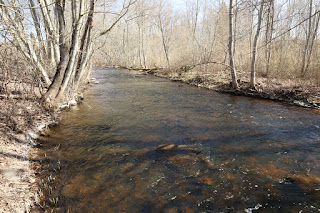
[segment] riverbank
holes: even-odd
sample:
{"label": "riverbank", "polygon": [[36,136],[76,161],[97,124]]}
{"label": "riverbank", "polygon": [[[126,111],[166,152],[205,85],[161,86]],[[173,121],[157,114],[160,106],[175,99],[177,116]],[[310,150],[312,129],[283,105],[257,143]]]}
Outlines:
{"label": "riverbank", "polygon": [[161,79],[138,71],[118,70],[98,67],[92,75],[101,83],[94,86],[86,92],[86,98],[79,109],[63,113],[63,121],[50,132],[50,137],[43,138],[43,144],[38,155],[45,159],[39,180],[43,180],[43,192],[48,194],[45,203],[41,203],[46,211],[61,212],[139,212],[161,209],[165,212],[184,211],[202,212],[207,211],[249,211],[259,204],[264,211],[278,210],[295,212],[320,210],[317,200],[319,193],[319,154],[318,141],[320,137],[318,111],[289,106],[275,103],[223,94]]}
{"label": "riverbank", "polygon": [[147,73],[173,81],[180,82],[195,86],[212,90],[219,92],[232,94],[242,96],[246,96],[284,102],[307,108],[320,109],[320,88],[311,82],[302,80],[294,79],[295,80],[289,79],[284,80],[282,79],[258,77],[256,79],[257,85],[255,90],[249,87],[249,75],[243,72],[239,72],[238,75],[241,80],[238,89],[233,89],[230,82],[231,77],[229,72],[223,70],[215,72],[206,72],[192,71],[192,70],[185,72],[180,70],[176,71],[171,71],[160,69],[153,69],[150,71],[140,71],[143,73]]}
{"label": "riverbank", "polygon": [[41,129],[45,127],[52,120],[52,116],[43,107],[40,103],[40,99],[37,94],[24,93],[24,90],[12,90],[1,94],[0,105],[1,110],[0,119],[0,167],[0,212],[28,212],[38,201],[38,191],[35,174],[33,167],[40,163],[37,157],[37,144],[36,139]]}
{"label": "riverbank", "polygon": [[48,135],[48,131],[51,126],[56,125],[59,119],[59,115],[60,111],[68,108],[76,104],[84,98],[80,94],[77,101],[73,100],[66,104],[61,105],[58,109],[50,111],[43,106],[40,100],[41,96],[39,88],[32,88],[28,85],[18,82],[7,83],[5,88],[0,87],[0,106],[1,110],[0,115],[0,212],[28,212],[34,210],[39,210],[41,195],[36,174],[41,165],[43,160],[38,155],[40,145],[37,140],[41,136]]}

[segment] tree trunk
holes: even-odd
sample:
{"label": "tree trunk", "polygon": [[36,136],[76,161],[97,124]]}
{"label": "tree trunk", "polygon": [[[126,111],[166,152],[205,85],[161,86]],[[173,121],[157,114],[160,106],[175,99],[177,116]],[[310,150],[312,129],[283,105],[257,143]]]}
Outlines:
{"label": "tree trunk", "polygon": [[259,37],[261,27],[262,19],[264,4],[264,0],[261,0],[260,5],[260,7],[258,17],[258,21],[257,28],[253,43],[252,59],[251,66],[251,71],[250,86],[251,88],[255,88],[255,78],[256,72],[255,68],[256,62],[257,46],[257,42]]}
{"label": "tree trunk", "polygon": [[312,13],[313,4],[313,0],[310,0],[309,15],[309,20],[308,25],[306,42],[303,56],[302,60],[301,75],[304,76],[308,71],[310,67],[310,63],[313,50],[315,37],[316,37],[319,26],[320,16],[319,14],[315,16]]}
{"label": "tree trunk", "polygon": [[[28,52],[23,55],[30,61],[31,61],[38,70],[39,71],[42,78],[47,86],[48,86],[52,83],[51,82],[46,71],[43,67],[41,62],[40,61],[41,59],[37,57],[36,53],[35,52],[33,44],[30,37],[25,30],[16,20],[6,6],[0,6],[0,7],[3,12],[4,13],[0,13],[0,17],[5,21],[12,24],[11,25],[15,28],[16,31],[14,35],[18,37],[17,41],[19,46],[19,49],[21,49],[21,51],[26,51]],[[0,0],[1,5],[6,5],[4,1]]]}
{"label": "tree trunk", "polygon": [[274,27],[274,0],[270,0],[269,5],[268,11],[266,35],[265,42],[266,50],[265,55],[266,65],[265,76],[268,77],[269,77],[270,66],[270,62],[272,50],[273,29]]}
{"label": "tree trunk", "polygon": [[[234,20],[233,35],[233,41],[234,39],[233,46],[233,55],[235,55],[236,49],[237,30],[238,18],[238,8],[236,8],[234,11]],[[235,5],[237,6],[238,4],[238,0],[235,0]]]}
{"label": "tree trunk", "polygon": [[77,68],[75,74],[74,87],[74,91],[78,90],[79,86],[86,77],[85,72],[89,72],[86,69],[87,63],[91,55],[92,51],[92,47],[93,45],[91,41],[92,41],[92,37],[93,19],[94,8],[95,4],[94,5],[94,0],[90,0],[90,9],[84,32],[82,35],[80,47],[80,52],[77,63]]}
{"label": "tree trunk", "polygon": [[59,40],[59,36],[55,34],[57,34],[55,27],[52,22],[53,22],[49,12],[49,4],[48,4],[43,0],[38,0],[42,14],[44,22],[44,25],[46,29],[49,34],[47,37],[47,39],[51,40],[54,52],[55,63],[54,65],[59,63],[60,59]]}
{"label": "tree trunk", "polygon": [[166,60],[168,65],[169,71],[171,67],[170,65],[169,54],[169,50],[167,45],[165,39],[164,31],[162,27],[160,27],[161,34],[163,47],[165,54]]}
{"label": "tree trunk", "polygon": [[76,67],[76,57],[78,53],[79,49],[79,39],[80,29],[82,25],[83,15],[82,17],[84,6],[84,0],[81,0],[80,3],[78,20],[76,20],[73,31],[72,36],[71,48],[69,52],[70,55],[68,63],[63,79],[62,84],[59,91],[57,95],[58,100],[62,100],[66,89],[71,77]]}
{"label": "tree trunk", "polygon": [[314,43],[319,27],[320,16],[319,14],[314,18],[316,19],[315,28],[312,33],[313,33],[311,40],[310,48],[309,49],[309,53],[307,58],[306,67],[304,73],[304,74],[308,72],[309,71],[311,59],[314,45]]}
{"label": "tree trunk", "polygon": [[[43,37],[41,32],[41,28],[39,20],[39,15],[38,17],[37,12],[35,8],[35,4],[34,4],[33,0],[29,0],[29,5],[31,9],[30,10],[34,24],[37,35],[37,38],[40,45],[43,43]],[[44,51],[45,52],[45,48],[39,50],[40,54],[41,58],[42,56],[42,52],[40,51]],[[46,56],[46,53],[44,53],[45,54]]]}
{"label": "tree trunk", "polygon": [[65,22],[64,15],[61,3],[61,0],[57,0],[55,4],[56,9],[56,13],[59,25],[58,29],[59,31],[59,48],[60,52],[59,53],[60,57],[60,61],[57,68],[53,81],[44,97],[44,100],[49,103],[54,103],[56,97],[59,91],[59,89],[63,80],[63,77],[67,67],[68,62],[65,42]]}
{"label": "tree trunk", "polygon": [[309,20],[308,24],[307,35],[305,47],[303,56],[302,61],[301,74],[304,75],[305,71],[306,62],[306,58],[308,54],[309,49],[309,45],[311,36],[312,26],[312,16],[313,0],[310,0],[309,13]]}
{"label": "tree trunk", "polygon": [[[33,67],[37,68],[41,76],[49,88],[42,98],[49,105],[56,106],[62,102],[72,98],[79,85],[90,73],[86,68],[92,52],[93,40],[92,35],[94,9],[96,0],[85,1],[85,0],[70,1],[62,0],[37,0],[39,4],[35,5],[35,0],[28,0],[29,4],[28,8],[17,7],[18,1],[8,1],[0,0],[0,17],[3,21],[6,30],[10,31],[11,35],[11,42],[21,53]],[[103,29],[95,38],[106,34],[115,26],[128,11],[129,7],[136,1],[131,0],[123,2],[123,6],[117,18],[108,29]],[[54,76],[51,82],[47,74],[46,70],[43,66],[49,61],[53,64],[46,67],[52,67]],[[32,18],[31,22],[25,21],[23,14],[31,14]],[[38,40],[32,35],[36,31]],[[69,8],[65,3],[70,3]],[[37,14],[37,10],[42,11]],[[70,15],[70,19],[65,17]],[[66,24],[66,20],[71,22]]]}
{"label": "tree trunk", "polygon": [[232,86],[234,89],[238,88],[238,84],[237,79],[236,72],[234,64],[233,51],[233,47],[234,43],[233,38],[233,0],[230,0],[229,9],[229,45],[228,43],[229,57],[230,65],[232,80]]}

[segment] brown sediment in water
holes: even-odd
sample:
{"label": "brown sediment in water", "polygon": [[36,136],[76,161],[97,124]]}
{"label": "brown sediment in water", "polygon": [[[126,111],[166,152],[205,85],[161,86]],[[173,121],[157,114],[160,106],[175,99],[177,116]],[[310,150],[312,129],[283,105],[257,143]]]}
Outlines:
{"label": "brown sediment in water", "polygon": [[319,191],[320,189],[320,177],[314,175],[308,174],[310,175],[304,174],[306,175],[294,175],[289,177],[288,179],[289,181],[302,187],[308,189],[308,191]]}
{"label": "brown sediment in water", "polygon": [[199,181],[199,183],[207,185],[213,185],[213,180],[212,182],[211,178],[207,177],[202,177],[198,179]]}
{"label": "brown sediment in water", "polygon": [[290,172],[285,169],[287,168],[279,168],[272,164],[268,164],[270,165],[258,165],[258,170],[261,175],[267,176],[272,178],[273,179],[278,180],[286,178],[289,174]]}
{"label": "brown sediment in water", "polygon": [[[99,93],[97,105],[90,101],[90,107],[93,111],[86,109],[85,105],[63,122],[60,127],[54,130],[51,139],[46,146],[49,150],[61,142],[63,148],[55,153],[64,166],[57,178],[67,183],[56,183],[57,190],[63,190],[53,196],[65,201],[58,206],[65,210],[76,211],[119,211],[157,209],[161,211],[178,210],[183,212],[186,207],[192,208],[195,212],[204,211],[210,208],[214,211],[217,205],[223,211],[225,206],[244,208],[253,207],[258,203],[271,201],[269,205],[289,206],[287,200],[281,197],[285,193],[300,202],[301,191],[292,195],[298,187],[285,181],[285,177],[302,172],[304,163],[294,163],[297,158],[296,151],[300,149],[300,143],[309,144],[313,140],[295,140],[291,143],[298,146],[292,148],[281,142],[297,136],[288,134],[272,137],[267,136],[278,131],[277,127],[283,127],[279,131],[291,128],[290,121],[297,130],[301,125],[296,125],[303,114],[298,113],[284,121],[278,118],[288,107],[279,104],[280,112],[268,111],[269,103],[265,112],[275,117],[270,124],[273,128],[259,129],[259,125],[250,121],[264,120],[264,116],[253,119],[247,119],[255,109],[264,110],[264,104],[260,105],[258,100],[225,95],[232,101],[239,98],[242,105],[229,108],[235,111],[241,111],[240,106],[245,108],[245,114],[236,117],[227,117],[229,109],[219,111],[219,107],[223,108],[233,102],[223,101],[224,95],[188,87],[189,92],[184,96],[184,88],[180,88],[181,100],[192,100],[199,93],[209,95],[197,101],[201,107],[208,102],[216,104],[203,110],[192,101],[185,106],[174,105],[175,109],[169,107],[162,111],[150,104],[157,98],[166,105],[172,104],[167,99],[168,94],[161,94],[164,99],[148,91],[152,99],[143,99],[141,90],[146,91],[146,87],[140,90],[141,82],[138,80],[139,90],[127,86],[115,94],[122,99],[118,103],[116,98],[107,94],[108,98],[103,99]],[[135,95],[127,94],[128,88],[148,103],[146,107],[143,103],[136,108],[131,106],[136,100]],[[150,81],[154,80],[165,86],[173,85],[172,93],[176,94],[175,88],[179,85],[150,76],[146,76]],[[108,125],[114,116],[119,116],[120,123],[109,129],[100,128]],[[302,123],[305,127],[310,124],[311,131],[301,136],[302,138],[309,133],[314,134],[317,127],[311,122]],[[146,128],[136,127],[136,123],[144,123]],[[252,101],[257,101],[257,105],[246,108]],[[203,118],[211,118],[213,114],[218,116],[216,121]],[[104,109],[96,113],[101,103]],[[271,173],[284,170],[282,175]],[[306,200],[311,205],[308,198],[301,198],[302,202]],[[219,98],[210,99],[213,93]],[[126,91],[125,97],[121,97],[122,91]],[[54,138],[54,132],[62,137]],[[298,112],[309,111],[295,108]],[[114,87],[118,90],[120,86],[115,83]],[[269,120],[260,123],[269,125]],[[173,96],[174,100],[180,101],[177,96]],[[143,109],[143,116],[139,116],[141,109]],[[246,127],[252,133],[247,135]],[[289,148],[288,154],[281,154]],[[163,105],[159,103],[159,108],[163,109]],[[301,158],[307,159],[301,152]],[[131,97],[126,104],[124,100]],[[155,136],[153,140],[147,136]],[[48,209],[52,207],[56,210],[52,205],[48,205]],[[101,132],[105,137],[99,137]],[[269,168],[269,163],[275,166]],[[237,120],[241,116],[245,119]],[[92,191],[87,188],[92,186]],[[203,127],[199,123],[205,123]]]}

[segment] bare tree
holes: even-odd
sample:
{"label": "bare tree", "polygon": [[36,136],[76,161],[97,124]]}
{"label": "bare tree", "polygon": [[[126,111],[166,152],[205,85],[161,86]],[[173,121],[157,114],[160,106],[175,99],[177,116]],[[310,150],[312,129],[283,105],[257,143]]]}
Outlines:
{"label": "bare tree", "polygon": [[4,21],[7,25],[8,30],[14,29],[14,33],[12,33],[13,38],[11,40],[21,51],[26,58],[36,67],[44,81],[46,85],[50,85],[51,81],[48,76],[48,74],[40,60],[37,56],[36,50],[34,49],[34,45],[30,34],[26,30],[23,26],[24,26],[23,21],[25,17],[20,10],[15,7],[10,7],[12,3],[9,5],[2,0],[0,0],[0,8],[2,11],[0,14],[0,16]]}
{"label": "bare tree", "polygon": [[274,25],[274,12],[275,14],[274,7],[274,0],[270,0],[268,3],[267,18],[265,37],[265,49],[266,47],[265,54],[265,59],[266,63],[265,67],[265,76],[269,77],[270,63],[271,55],[272,49],[271,51],[273,37]]}
{"label": "bare tree", "polygon": [[260,5],[260,7],[258,15],[258,20],[256,32],[253,43],[252,59],[251,66],[251,74],[250,83],[250,87],[254,88],[255,86],[255,85],[256,63],[257,45],[258,40],[261,28],[262,19],[264,4],[264,0],[261,0]]}
{"label": "bare tree", "polygon": [[[116,13],[116,17],[109,27],[103,29],[93,37],[93,19],[96,12],[95,9],[96,0],[85,1],[85,0],[74,1],[56,0],[38,0],[37,6],[33,0],[28,0],[29,7],[24,6],[19,0],[9,1],[0,0],[0,17],[6,22],[6,29],[10,31],[12,36],[8,38],[20,51],[25,57],[29,61],[33,64],[40,74],[48,89],[42,99],[47,103],[55,105],[68,99],[73,99],[76,91],[88,75],[90,69],[87,69],[88,61],[92,53],[92,46],[94,39],[106,34],[115,26],[128,11],[129,7],[136,1],[133,0],[123,1],[123,5],[119,13]],[[33,32],[37,32],[37,40],[33,37]],[[48,73],[52,73],[53,78],[51,80]],[[45,65],[51,64],[50,68]],[[27,15],[31,14],[32,19]]]}
{"label": "bare tree", "polygon": [[233,51],[234,40],[233,39],[233,11],[234,9],[233,0],[230,0],[229,3],[229,46],[228,44],[229,56],[230,65],[232,80],[232,86],[235,90],[238,86],[237,77],[235,68],[234,64]]}
{"label": "bare tree", "polygon": [[311,57],[312,55],[314,43],[315,38],[318,31],[319,26],[320,16],[319,14],[315,16],[313,12],[313,0],[310,0],[309,9],[308,25],[307,29],[305,46],[303,55],[302,60],[301,74],[304,75],[309,70]]}
{"label": "bare tree", "polygon": [[[101,55],[105,55],[109,60],[101,60],[102,64],[117,65],[140,68],[153,66],[172,68],[170,73],[175,74],[178,67],[183,71],[186,66],[196,71],[207,70],[203,75],[220,75],[226,61],[233,67],[231,72],[234,84],[238,84],[237,79],[241,74],[241,80],[251,82],[251,87],[255,85],[256,73],[260,72],[269,78],[298,78],[302,77],[300,69],[304,59],[304,73],[308,73],[307,77],[313,76],[317,80],[316,68],[318,64],[317,60],[319,53],[316,48],[318,45],[317,38],[319,31],[318,26],[319,0],[313,0],[312,9],[310,13],[310,0],[306,1],[291,0],[278,2],[273,0],[251,0],[247,1],[233,0],[231,9],[224,1],[208,0],[204,1],[196,0],[186,0],[178,10],[170,6],[171,0],[154,1],[150,1],[142,7],[138,6],[135,10],[131,12],[125,23],[121,25],[107,37],[103,37],[106,44]],[[232,23],[227,25],[225,20],[230,19],[230,14]],[[250,72],[236,72],[236,70],[250,70]],[[230,40],[230,25],[232,29],[232,40]],[[232,46],[232,54],[229,54],[229,46]],[[310,37],[306,35],[310,31]],[[232,63],[229,57],[233,58]]]}
{"label": "bare tree", "polygon": [[164,52],[167,63],[169,69],[171,68],[169,52],[170,52],[170,44],[172,37],[171,30],[172,32],[173,24],[173,18],[171,14],[171,12],[167,6],[166,8],[163,0],[160,0],[157,15],[157,24],[159,28],[161,34],[161,38]]}

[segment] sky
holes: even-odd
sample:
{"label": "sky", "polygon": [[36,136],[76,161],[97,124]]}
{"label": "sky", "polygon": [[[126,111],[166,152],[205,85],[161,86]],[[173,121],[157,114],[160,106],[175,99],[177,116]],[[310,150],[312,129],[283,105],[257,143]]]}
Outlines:
{"label": "sky", "polygon": [[179,10],[184,7],[185,7],[185,1],[187,0],[171,0],[173,6],[175,10]]}

